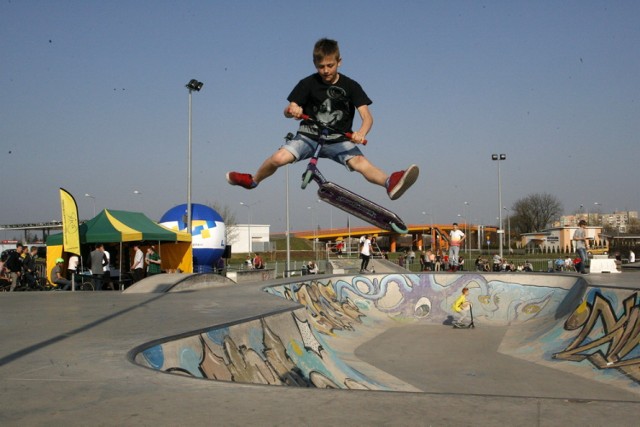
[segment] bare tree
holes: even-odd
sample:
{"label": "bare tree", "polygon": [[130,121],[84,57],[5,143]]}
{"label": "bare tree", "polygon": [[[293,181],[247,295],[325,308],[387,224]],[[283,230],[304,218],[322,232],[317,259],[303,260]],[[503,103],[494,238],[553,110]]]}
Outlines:
{"label": "bare tree", "polygon": [[235,239],[238,235],[239,231],[237,227],[237,221],[234,212],[226,205],[222,205],[217,202],[210,202],[206,204],[219,213],[223,220],[225,224],[225,240],[226,244]]}
{"label": "bare tree", "polygon": [[555,196],[545,193],[535,193],[518,200],[514,204],[512,208],[513,214],[511,218],[511,227],[521,233],[527,233],[539,231],[545,229],[551,224],[553,219],[558,217],[562,212],[562,204]]}

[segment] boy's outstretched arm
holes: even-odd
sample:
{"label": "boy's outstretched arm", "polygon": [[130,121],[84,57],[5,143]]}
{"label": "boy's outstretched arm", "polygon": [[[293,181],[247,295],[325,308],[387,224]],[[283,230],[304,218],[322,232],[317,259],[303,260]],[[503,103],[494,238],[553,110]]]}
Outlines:
{"label": "boy's outstretched arm", "polygon": [[357,109],[361,119],[361,124],[360,129],[352,134],[351,140],[357,143],[361,143],[365,140],[366,136],[372,127],[373,123],[373,118],[367,105],[362,105]]}

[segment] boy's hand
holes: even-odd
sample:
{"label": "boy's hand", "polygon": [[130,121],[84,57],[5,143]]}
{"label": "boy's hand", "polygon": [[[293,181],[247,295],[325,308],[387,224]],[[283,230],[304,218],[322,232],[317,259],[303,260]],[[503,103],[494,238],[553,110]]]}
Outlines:
{"label": "boy's hand", "polygon": [[284,113],[285,117],[290,118],[300,119],[303,114],[303,108],[294,103],[290,103],[285,109]]}
{"label": "boy's hand", "polygon": [[364,135],[359,132],[355,131],[357,132],[352,132],[349,136],[350,140],[355,143],[360,143],[360,144],[366,141]]}

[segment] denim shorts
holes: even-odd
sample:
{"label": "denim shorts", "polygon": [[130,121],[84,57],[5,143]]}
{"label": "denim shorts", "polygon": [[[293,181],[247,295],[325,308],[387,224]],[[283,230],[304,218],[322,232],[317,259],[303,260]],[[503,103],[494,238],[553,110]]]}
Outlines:
{"label": "denim shorts", "polygon": [[[325,144],[322,149],[319,157],[330,159],[343,165],[350,171],[352,170],[346,163],[354,157],[363,155],[358,146],[354,142],[348,141],[335,143]],[[293,154],[297,161],[308,159],[312,157],[318,144],[319,143],[301,134],[297,134],[294,138],[286,143],[283,148]]]}

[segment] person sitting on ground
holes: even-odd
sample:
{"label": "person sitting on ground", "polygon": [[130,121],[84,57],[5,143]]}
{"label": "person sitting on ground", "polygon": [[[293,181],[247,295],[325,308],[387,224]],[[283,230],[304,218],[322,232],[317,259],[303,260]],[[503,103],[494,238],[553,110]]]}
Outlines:
{"label": "person sitting on ground", "polygon": [[264,269],[265,267],[264,261],[263,261],[262,257],[258,254],[256,254],[254,259],[253,260],[253,267],[256,269]]}
{"label": "person sitting on ground", "polygon": [[318,274],[319,269],[318,268],[317,264],[313,261],[309,261],[307,265],[307,269],[309,274]]}
{"label": "person sitting on ground", "polygon": [[461,294],[455,301],[452,306],[456,316],[454,320],[454,324],[461,326],[467,326],[465,321],[469,315],[470,311],[471,303],[467,299],[470,290],[466,287],[462,289]]}
{"label": "person sitting on ground", "polygon": [[64,263],[64,258],[56,258],[56,264],[51,271],[50,278],[51,283],[56,285],[59,289],[66,290],[71,289],[72,283],[62,275],[62,267]]}

